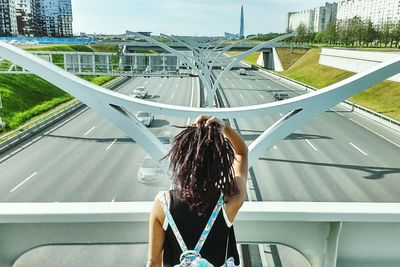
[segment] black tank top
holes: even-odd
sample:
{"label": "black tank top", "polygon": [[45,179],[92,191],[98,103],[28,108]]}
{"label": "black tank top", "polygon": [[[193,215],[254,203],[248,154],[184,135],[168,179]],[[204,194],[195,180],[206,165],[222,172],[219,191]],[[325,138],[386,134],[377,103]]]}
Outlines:
{"label": "black tank top", "polygon": [[[227,240],[229,242],[228,247],[227,258],[233,257],[234,259],[235,265],[239,265],[239,259],[233,226],[228,227],[225,221],[222,209],[218,215],[216,220],[200,252],[201,256],[217,267],[223,265],[225,261],[226,247]],[[199,216],[195,211],[191,211],[187,202],[179,200],[173,191],[170,191],[170,211],[179,231],[181,234],[188,249],[193,250],[217,202],[218,198],[212,203],[203,216]],[[169,224],[165,236],[163,259],[164,266],[172,266],[180,263],[179,258],[182,252],[178,242]]]}

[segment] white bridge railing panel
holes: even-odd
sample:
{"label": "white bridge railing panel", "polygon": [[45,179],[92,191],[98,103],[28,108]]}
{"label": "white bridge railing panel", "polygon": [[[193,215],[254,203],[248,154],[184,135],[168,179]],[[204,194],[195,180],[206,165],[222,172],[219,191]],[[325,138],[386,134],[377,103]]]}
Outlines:
{"label": "white bridge railing panel", "polygon": [[[336,203],[290,202],[246,202],[238,215],[235,225],[237,241],[241,243],[278,243],[292,247],[306,257],[312,266],[369,266],[374,262],[378,266],[400,266],[400,203]],[[10,267],[20,256],[36,247],[55,244],[144,244],[148,242],[148,219],[152,202],[111,202],[104,203],[94,202],[92,203],[0,203],[0,266]]]}

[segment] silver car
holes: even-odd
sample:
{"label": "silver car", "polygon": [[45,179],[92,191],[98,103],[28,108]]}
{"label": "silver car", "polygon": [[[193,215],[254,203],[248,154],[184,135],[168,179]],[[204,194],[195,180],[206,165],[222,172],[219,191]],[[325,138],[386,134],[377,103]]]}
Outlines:
{"label": "silver car", "polygon": [[166,179],[167,175],[165,171],[160,167],[160,165],[147,154],[142,162],[138,171],[138,175],[137,178],[139,182],[144,183],[150,183],[150,184],[159,182],[163,179]]}
{"label": "silver car", "polygon": [[149,127],[153,121],[154,119],[154,115],[152,113],[143,111],[139,111],[136,115],[136,117],[141,123],[147,127]]}

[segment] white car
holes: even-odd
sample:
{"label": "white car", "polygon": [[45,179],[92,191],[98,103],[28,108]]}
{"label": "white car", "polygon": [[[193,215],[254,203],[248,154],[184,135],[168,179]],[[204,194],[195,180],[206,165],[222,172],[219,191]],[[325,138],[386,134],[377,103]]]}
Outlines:
{"label": "white car", "polygon": [[144,86],[140,86],[136,88],[131,92],[130,96],[136,97],[138,98],[142,98],[142,99],[146,97],[148,94],[148,93],[145,87]]}
{"label": "white car", "polygon": [[148,127],[150,126],[154,119],[154,115],[152,113],[143,111],[139,111],[136,115],[136,118],[144,125]]}
{"label": "white car", "polygon": [[138,175],[137,178],[139,182],[144,183],[150,183],[150,184],[159,182],[163,179],[167,179],[167,175],[166,172],[162,169],[158,163],[149,156],[151,155],[146,154],[143,161],[140,166],[138,171]]}
{"label": "white car", "polygon": [[240,68],[242,69],[239,69],[239,75],[246,75],[246,70],[244,68]]}

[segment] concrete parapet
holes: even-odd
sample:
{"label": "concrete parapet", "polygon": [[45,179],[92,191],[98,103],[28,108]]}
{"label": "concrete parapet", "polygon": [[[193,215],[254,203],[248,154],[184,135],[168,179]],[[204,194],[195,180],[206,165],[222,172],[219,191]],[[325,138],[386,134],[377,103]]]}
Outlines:
{"label": "concrete parapet", "polygon": [[[383,62],[388,61],[396,57],[400,56],[400,52],[382,52],[360,51],[345,49],[322,48],[320,55],[319,64],[325,65],[357,73],[364,71]],[[400,82],[400,73],[388,79],[389,80],[397,82]]]}

